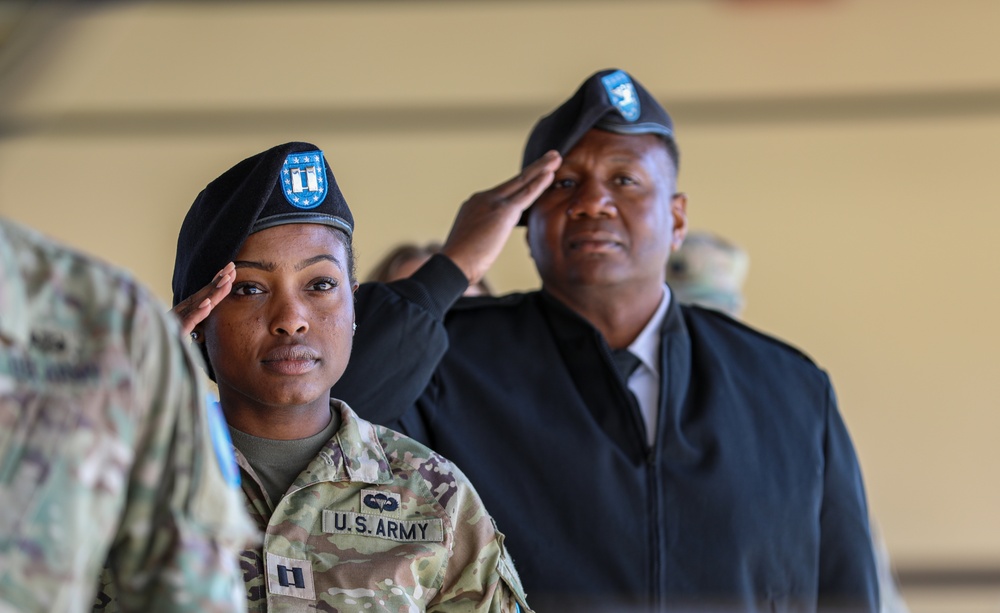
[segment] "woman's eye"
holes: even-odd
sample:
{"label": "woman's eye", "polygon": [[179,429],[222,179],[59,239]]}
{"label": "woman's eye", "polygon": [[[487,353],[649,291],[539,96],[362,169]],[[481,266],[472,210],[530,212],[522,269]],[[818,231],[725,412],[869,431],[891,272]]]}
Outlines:
{"label": "woman's eye", "polygon": [[616,182],[620,185],[632,185],[636,183],[635,178],[628,176],[620,176],[616,178]]}
{"label": "woman's eye", "polygon": [[322,279],[315,281],[309,286],[311,290],[316,291],[330,291],[334,289],[337,285],[335,281],[331,279]]}
{"label": "woman's eye", "polygon": [[253,295],[257,295],[263,293],[262,289],[256,286],[249,284],[239,284],[233,287],[232,292],[233,295],[240,295],[244,296]]}
{"label": "woman's eye", "polygon": [[563,189],[573,187],[575,184],[575,180],[567,178],[562,179],[557,179],[553,181],[552,186],[555,188]]}

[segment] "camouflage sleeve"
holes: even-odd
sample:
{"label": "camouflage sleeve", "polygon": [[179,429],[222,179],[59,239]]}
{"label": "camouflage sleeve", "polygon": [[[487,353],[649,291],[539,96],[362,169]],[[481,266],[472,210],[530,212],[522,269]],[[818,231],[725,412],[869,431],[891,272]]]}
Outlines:
{"label": "camouflage sleeve", "polygon": [[239,497],[237,471],[222,416],[206,411],[205,394],[196,359],[180,338],[175,322],[152,302],[140,299],[130,340],[136,368],[135,401],[141,416],[142,429],[136,436],[135,460],[128,478],[126,506],[117,536],[110,551],[95,609],[157,611],[246,611],[237,554],[255,535]]}
{"label": "camouflage sleeve", "polygon": [[460,492],[448,502],[449,511],[455,519],[454,549],[442,589],[428,607],[426,611],[443,613],[471,611],[485,613],[530,613],[520,580],[504,544],[504,536],[499,530],[467,478],[455,468]]}

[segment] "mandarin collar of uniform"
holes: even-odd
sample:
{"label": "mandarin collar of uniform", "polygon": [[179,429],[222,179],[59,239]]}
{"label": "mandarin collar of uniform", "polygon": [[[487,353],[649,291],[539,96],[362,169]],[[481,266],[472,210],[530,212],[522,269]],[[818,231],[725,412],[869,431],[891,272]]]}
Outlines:
{"label": "mandarin collar of uniform", "polygon": [[[655,366],[660,340],[660,333],[672,312],[678,310],[672,307],[676,302],[668,285],[664,283],[663,288],[664,293],[658,308],[639,335],[628,348],[653,372],[658,373],[660,369]],[[537,292],[542,298],[542,303],[549,314],[559,316],[558,331],[557,337],[569,340],[588,336],[588,332],[598,331],[588,320],[543,288]],[[577,326],[569,322],[583,325]]]}
{"label": "mandarin collar of uniform", "polygon": [[12,241],[20,236],[11,233],[17,231],[6,220],[0,219],[0,277],[3,281],[0,285],[0,339],[23,346],[28,344],[29,337],[26,288],[21,276],[20,263]]}
{"label": "mandarin collar of uniform", "polygon": [[345,403],[336,399],[331,399],[331,409],[340,411],[341,425],[338,431],[323,448],[296,483],[303,486],[302,477],[309,482],[330,481],[349,481],[376,484],[385,484],[393,482],[388,459],[382,446],[379,441],[374,425],[362,419]]}

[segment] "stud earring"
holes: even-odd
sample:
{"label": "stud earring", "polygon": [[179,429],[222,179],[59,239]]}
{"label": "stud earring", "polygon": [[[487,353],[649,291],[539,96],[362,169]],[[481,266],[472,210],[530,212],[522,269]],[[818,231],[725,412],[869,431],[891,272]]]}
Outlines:
{"label": "stud earring", "polygon": [[356,331],[357,327],[357,326],[356,322],[353,322],[352,325],[352,331]]}

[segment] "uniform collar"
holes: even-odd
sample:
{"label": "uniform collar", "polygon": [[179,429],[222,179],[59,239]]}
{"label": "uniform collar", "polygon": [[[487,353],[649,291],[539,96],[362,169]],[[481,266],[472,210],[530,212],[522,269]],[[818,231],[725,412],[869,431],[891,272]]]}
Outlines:
{"label": "uniform collar", "polygon": [[27,311],[28,307],[24,280],[21,275],[20,264],[14,244],[15,239],[20,243],[22,238],[17,226],[4,219],[0,219],[0,291],[0,338],[21,345],[28,345],[29,333]]}
{"label": "uniform collar", "polygon": [[345,403],[336,399],[331,399],[331,408],[340,412],[342,423],[337,432],[296,480],[296,486],[303,486],[322,481],[346,481],[379,484],[392,483],[392,477],[387,456],[378,438],[374,424],[362,419]]}

